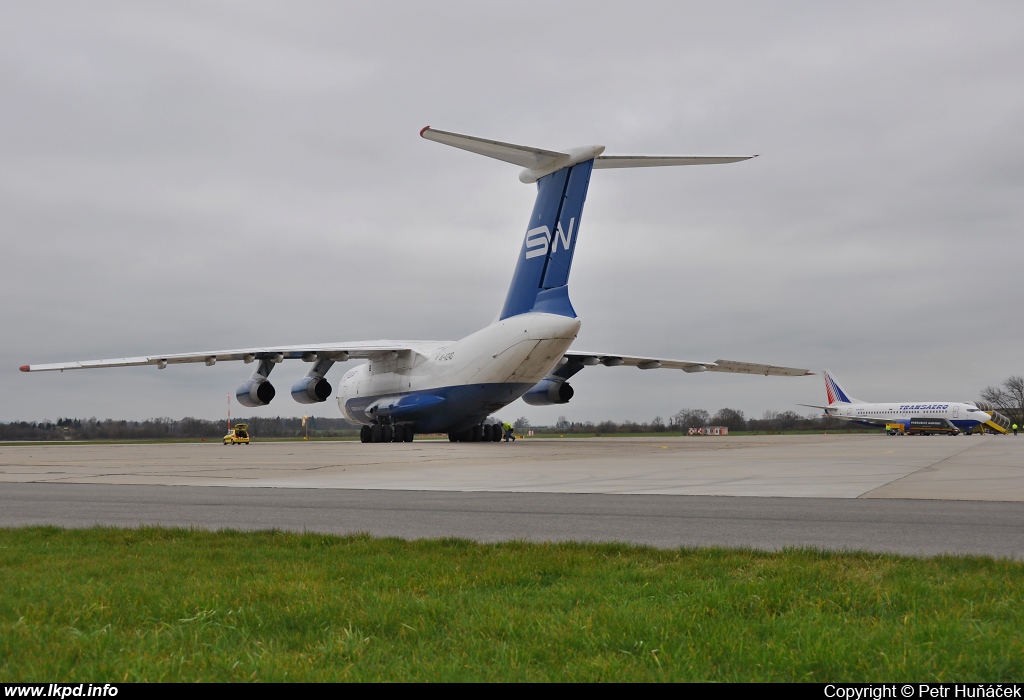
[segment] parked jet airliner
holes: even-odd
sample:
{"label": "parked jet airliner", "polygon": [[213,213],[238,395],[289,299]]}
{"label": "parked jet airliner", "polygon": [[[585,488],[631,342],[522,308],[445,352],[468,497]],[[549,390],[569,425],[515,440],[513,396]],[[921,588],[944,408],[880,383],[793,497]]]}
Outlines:
{"label": "parked jet airliner", "polygon": [[901,424],[906,428],[910,427],[912,420],[938,419],[947,421],[960,430],[970,434],[976,431],[982,431],[986,426],[1002,432],[1006,430],[998,424],[1007,420],[1000,414],[984,410],[973,402],[920,401],[885,403],[868,403],[855,398],[845,391],[829,371],[825,369],[824,378],[828,402],[828,406],[804,405],[815,408],[822,408],[830,416],[867,425],[878,426]]}
{"label": "parked jet airliner", "polygon": [[251,377],[237,389],[236,396],[245,407],[269,405],[276,393],[268,378],[275,366],[286,359],[300,359],[312,365],[307,374],[290,388],[293,398],[300,403],[324,402],[333,391],[325,376],[335,363],[355,359],[369,360],[345,373],[338,384],[337,403],[348,420],[363,425],[361,435],[364,442],[412,441],[414,433],[446,432],[452,441],[498,440],[500,432],[488,416],[521,397],[532,405],[565,404],[575,394],[567,380],[587,365],[630,366],[646,370],[657,368],[786,376],[807,376],[808,370],[732,361],[692,361],[570,350],[581,324],[568,296],[568,280],[591,174],[593,169],[734,163],[749,157],[687,157],[603,156],[604,146],[589,146],[556,152],[423,128],[422,138],[521,166],[520,181],[537,184],[538,192],[506,300],[495,322],[460,341],[363,341],[197,352],[23,366],[25,372],[150,365],[163,369],[169,364],[239,360],[256,365]]}

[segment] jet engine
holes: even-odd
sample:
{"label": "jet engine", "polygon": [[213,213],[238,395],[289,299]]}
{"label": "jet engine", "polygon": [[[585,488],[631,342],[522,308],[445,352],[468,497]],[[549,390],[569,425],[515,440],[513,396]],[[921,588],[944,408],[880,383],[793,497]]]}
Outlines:
{"label": "jet engine", "polygon": [[307,375],[296,382],[291,389],[291,395],[296,402],[304,404],[311,404],[325,401],[332,394],[332,388],[329,381],[322,377],[312,376]]}
{"label": "jet engine", "polygon": [[249,407],[256,407],[268,404],[272,401],[276,394],[276,390],[266,377],[254,376],[238,387],[236,391],[236,398],[241,405]]}
{"label": "jet engine", "polygon": [[239,403],[248,407],[256,407],[268,404],[272,401],[276,394],[274,387],[268,380],[268,376],[275,365],[283,360],[283,356],[279,354],[275,356],[261,358],[256,369],[248,380],[238,387],[236,391],[236,397]]}
{"label": "jet engine", "polygon": [[565,380],[545,378],[529,390],[522,398],[527,404],[539,406],[568,403],[575,393],[572,388]]}
{"label": "jet engine", "polygon": [[296,382],[291,389],[291,394],[296,403],[309,404],[323,402],[332,394],[332,388],[329,382],[324,377],[336,361],[331,357],[318,357],[313,353],[308,353],[302,357],[306,361],[315,363],[306,376]]}

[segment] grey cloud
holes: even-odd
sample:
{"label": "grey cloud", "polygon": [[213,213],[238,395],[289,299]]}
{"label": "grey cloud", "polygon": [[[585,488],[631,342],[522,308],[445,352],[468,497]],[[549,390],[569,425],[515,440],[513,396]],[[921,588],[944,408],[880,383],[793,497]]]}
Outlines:
{"label": "grey cloud", "polygon": [[[4,342],[0,350],[0,420],[80,415],[127,417],[212,415],[248,370],[238,365],[22,376],[18,364],[253,344],[388,337],[457,338],[490,321],[504,296],[533,196],[511,167],[421,141],[415,132],[425,125],[553,148],[603,142],[611,153],[761,153],[755,161],[720,167],[595,174],[572,279],[572,299],[583,321],[580,347],[699,359],[726,357],[830,368],[864,398],[972,398],[980,388],[1017,372],[1024,325],[1019,322],[1024,120],[1024,10],[1015,3],[872,3],[838,7],[813,3],[509,3],[201,3],[9,3],[0,8],[0,283]],[[511,407],[504,412],[547,423],[562,412],[574,419],[649,418],[688,406],[735,406],[752,414],[820,400],[820,381],[737,378],[594,368],[577,377],[577,398],[566,408]],[[268,412],[303,413],[283,396]],[[331,402],[316,412],[336,416]]]}

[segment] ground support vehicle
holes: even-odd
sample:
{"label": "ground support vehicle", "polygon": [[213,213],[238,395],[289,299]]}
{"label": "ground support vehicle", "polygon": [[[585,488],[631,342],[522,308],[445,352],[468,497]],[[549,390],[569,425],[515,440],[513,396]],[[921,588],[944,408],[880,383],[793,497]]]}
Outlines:
{"label": "ground support vehicle", "polygon": [[249,444],[251,439],[248,430],[248,425],[244,423],[238,423],[224,436],[223,441],[225,445]]}
{"label": "ground support vehicle", "polygon": [[935,434],[958,435],[962,432],[946,418],[911,418],[906,430],[908,435],[926,435]]}

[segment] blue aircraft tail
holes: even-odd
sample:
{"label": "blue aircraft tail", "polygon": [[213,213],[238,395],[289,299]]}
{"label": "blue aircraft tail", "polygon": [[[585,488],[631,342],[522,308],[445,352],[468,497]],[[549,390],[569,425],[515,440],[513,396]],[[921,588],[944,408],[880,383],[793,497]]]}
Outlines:
{"label": "blue aircraft tail", "polygon": [[519,258],[507,296],[499,317],[501,319],[532,311],[551,313],[575,318],[576,314],[569,299],[567,284],[594,160],[589,160],[544,176],[538,182],[538,193]]}
{"label": "blue aircraft tail", "polygon": [[596,168],[630,168],[733,163],[748,159],[753,156],[603,156],[604,147],[599,145],[584,146],[561,152],[502,142],[424,127],[420,133],[423,138],[523,167],[520,178],[523,183],[538,183],[538,194],[513,279],[499,317],[503,319],[532,311],[556,314],[575,318],[576,314],[569,300],[567,284],[592,170]]}

